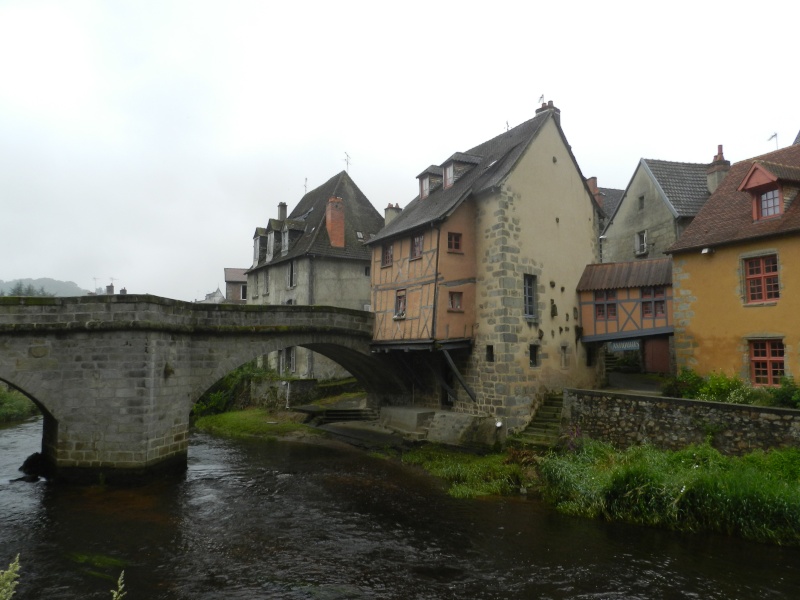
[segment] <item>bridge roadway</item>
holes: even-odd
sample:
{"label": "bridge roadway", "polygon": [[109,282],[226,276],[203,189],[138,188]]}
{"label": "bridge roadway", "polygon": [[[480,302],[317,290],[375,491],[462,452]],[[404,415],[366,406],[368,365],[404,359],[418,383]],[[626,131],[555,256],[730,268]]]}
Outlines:
{"label": "bridge roadway", "polygon": [[166,469],[186,468],[190,411],[194,403],[212,384],[233,369],[261,355],[290,346],[302,346],[329,357],[347,369],[365,387],[374,405],[404,393],[404,380],[384,357],[369,354],[374,316],[369,312],[331,307],[290,305],[268,306],[187,303],[149,295],[120,295],[65,298],[0,298],[0,379],[30,396],[44,414],[42,453],[53,476],[59,479],[85,481],[138,479]]}

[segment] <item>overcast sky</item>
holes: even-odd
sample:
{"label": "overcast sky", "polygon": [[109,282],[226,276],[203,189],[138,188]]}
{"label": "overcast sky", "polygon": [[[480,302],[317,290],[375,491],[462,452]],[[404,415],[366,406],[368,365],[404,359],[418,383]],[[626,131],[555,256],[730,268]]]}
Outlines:
{"label": "overcast sky", "polygon": [[0,1],[0,280],[45,277],[73,281],[85,289],[106,285],[183,300],[196,300],[224,285],[223,268],[251,265],[253,231],[277,214],[277,202],[287,202],[290,211],[305,193],[345,168],[345,152],[351,157],[350,175],[381,213],[389,202],[404,206],[416,195],[417,173],[532,117],[542,95],[562,110],[562,125],[585,177],[598,176],[600,186],[625,189],[640,157],[703,163],[711,161],[720,143],[731,162],[770,151],[792,143],[799,130],[796,24],[800,16],[798,2],[765,0],[757,3],[674,1],[664,3],[573,1],[413,2],[277,2],[231,0]]}

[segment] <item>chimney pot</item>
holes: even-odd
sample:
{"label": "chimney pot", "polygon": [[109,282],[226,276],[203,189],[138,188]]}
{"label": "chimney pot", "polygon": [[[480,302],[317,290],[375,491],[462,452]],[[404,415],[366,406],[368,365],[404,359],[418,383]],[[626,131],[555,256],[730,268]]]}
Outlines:
{"label": "chimney pot", "polygon": [[725,160],[723,153],[723,146],[721,143],[718,147],[718,151],[712,162],[707,169],[707,185],[709,193],[713,194],[730,169],[730,161]]}

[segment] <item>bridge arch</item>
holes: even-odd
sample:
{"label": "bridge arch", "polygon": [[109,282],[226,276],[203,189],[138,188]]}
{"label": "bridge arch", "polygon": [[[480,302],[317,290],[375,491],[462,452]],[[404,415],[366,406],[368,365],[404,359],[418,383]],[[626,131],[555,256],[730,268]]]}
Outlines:
{"label": "bridge arch", "polygon": [[369,353],[373,317],[371,313],[331,307],[289,305],[274,306],[212,305],[187,303],[157,297],[128,295],[73,298],[0,298],[0,377],[36,400],[48,417],[50,435],[43,443],[43,453],[58,477],[69,479],[93,479],[101,471],[105,479],[139,477],[161,468],[185,466],[188,443],[189,416],[193,403],[218,379],[252,358],[289,346],[304,346],[331,358],[349,370],[365,388],[373,406],[406,393],[404,378],[388,362]]}

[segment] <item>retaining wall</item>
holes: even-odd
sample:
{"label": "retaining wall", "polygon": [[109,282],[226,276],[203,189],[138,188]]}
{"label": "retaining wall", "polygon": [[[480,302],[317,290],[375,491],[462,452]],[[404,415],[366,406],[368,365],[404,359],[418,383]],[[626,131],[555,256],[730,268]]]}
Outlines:
{"label": "retaining wall", "polygon": [[577,433],[622,447],[645,443],[649,443],[659,448],[675,450],[691,444],[702,444],[709,436],[714,447],[724,454],[739,455],[756,450],[783,447],[800,447],[800,410],[721,403],[672,398],[614,393],[606,391],[565,389],[564,394],[564,408],[562,414],[562,435],[573,435]]}

